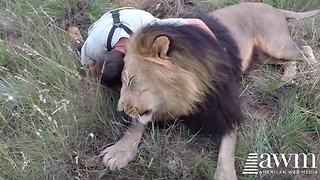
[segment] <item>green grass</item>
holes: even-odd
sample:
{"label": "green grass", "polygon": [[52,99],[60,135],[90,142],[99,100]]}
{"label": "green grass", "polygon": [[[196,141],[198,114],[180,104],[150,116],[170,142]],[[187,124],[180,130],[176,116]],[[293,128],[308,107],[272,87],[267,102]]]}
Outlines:
{"label": "green grass", "polygon": [[[118,172],[111,172],[105,169],[100,161],[96,163],[95,159],[105,146],[117,141],[124,131],[124,117],[116,111],[117,96],[108,91],[97,88],[88,89],[84,86],[80,76],[80,61],[77,55],[72,49],[73,45],[65,35],[65,28],[75,24],[83,27],[82,32],[86,32],[86,27],[96,20],[105,12],[117,6],[114,2],[107,0],[84,1],[80,0],[28,0],[0,1],[0,161],[0,180],[19,179],[60,179],[191,179],[213,179],[216,165],[217,151],[215,144],[208,139],[195,137],[178,123],[166,129],[160,129],[153,124],[149,126],[144,136],[135,159],[128,167]],[[238,143],[236,153],[236,169],[240,180],[248,180],[259,179],[259,177],[241,175],[248,152],[266,153],[314,152],[318,154],[320,141],[320,74],[315,70],[302,67],[297,77],[298,85],[286,85],[281,82],[281,68],[276,66],[263,66],[243,78],[241,97],[243,101],[243,109],[246,115],[246,121],[239,129]],[[316,58],[320,59],[319,37],[320,31],[320,17],[290,23],[295,41],[308,44],[313,48]],[[280,8],[300,11],[320,8],[320,0],[292,0],[267,0],[266,2]],[[240,2],[239,0],[223,0],[199,1],[193,0],[194,5],[191,9],[198,12],[204,12]],[[314,176],[279,176],[269,175],[263,179],[314,179]],[[171,8],[165,16],[178,16],[175,12],[176,4],[169,4]],[[307,74],[313,74],[306,84]]]}

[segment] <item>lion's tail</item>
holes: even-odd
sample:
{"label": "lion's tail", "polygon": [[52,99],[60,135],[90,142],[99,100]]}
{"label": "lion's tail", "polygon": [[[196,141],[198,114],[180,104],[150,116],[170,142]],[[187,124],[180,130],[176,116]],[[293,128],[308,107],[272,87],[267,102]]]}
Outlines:
{"label": "lion's tail", "polygon": [[284,10],[279,9],[286,18],[301,19],[309,17],[314,16],[320,13],[320,9],[315,10],[306,12],[296,12]]}

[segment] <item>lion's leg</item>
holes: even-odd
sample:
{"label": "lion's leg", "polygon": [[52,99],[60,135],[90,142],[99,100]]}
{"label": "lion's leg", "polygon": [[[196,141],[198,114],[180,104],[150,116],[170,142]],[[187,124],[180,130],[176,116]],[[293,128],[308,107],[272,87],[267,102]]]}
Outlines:
{"label": "lion's leg", "polygon": [[291,80],[294,76],[296,72],[296,62],[293,62],[297,60],[308,62],[306,63],[311,64],[316,64],[317,62],[310,46],[300,46],[296,45],[289,34],[284,34],[283,37],[275,37],[263,40],[260,41],[259,45],[262,51],[273,57],[278,59],[278,61],[271,61],[266,63],[279,64],[285,64],[284,69],[284,74],[282,78],[283,81],[287,81]]}
{"label": "lion's leg", "polygon": [[305,54],[306,57],[308,62],[311,64],[316,64],[317,62],[317,60],[316,60],[314,55],[313,52],[312,48],[309,46],[301,46],[301,47],[303,54]]}
{"label": "lion's leg", "polygon": [[214,180],[235,180],[237,179],[236,175],[235,166],[235,152],[237,136],[237,132],[235,128],[233,131],[228,134],[224,135],[222,139],[219,151],[218,159],[218,163],[214,178],[216,179]]}
{"label": "lion's leg", "polygon": [[115,144],[114,145],[107,148],[100,154],[104,156],[103,158],[103,162],[105,166],[111,170],[114,170],[122,168],[126,166],[132,160],[133,160],[137,151],[138,145],[140,141],[145,128],[143,124],[139,122],[133,122],[132,124],[126,132],[124,136]]}
{"label": "lion's leg", "polygon": [[288,82],[292,80],[296,74],[296,66],[297,62],[295,61],[289,61],[291,62],[286,62],[288,63],[284,64],[284,73],[281,79],[284,82]]}
{"label": "lion's leg", "polygon": [[312,50],[310,46],[298,46],[294,44],[289,48],[284,46],[283,46],[277,50],[273,49],[268,49],[269,52],[266,52],[266,53],[275,58],[280,59],[277,61],[271,61],[273,65],[274,64],[283,64],[287,61],[293,60],[297,60],[304,61],[310,64],[316,64],[317,62],[314,55]]}
{"label": "lion's leg", "polygon": [[295,60],[299,60],[309,62],[307,63],[312,64],[316,63],[316,61],[311,48],[309,47],[311,46],[300,46],[295,43],[292,38],[290,34],[289,30],[287,26],[287,22],[283,21],[281,25],[281,23],[276,26],[272,29],[269,29],[265,31],[267,32],[262,32],[260,36],[256,40],[256,45],[263,51],[269,55],[273,57],[278,59]]}

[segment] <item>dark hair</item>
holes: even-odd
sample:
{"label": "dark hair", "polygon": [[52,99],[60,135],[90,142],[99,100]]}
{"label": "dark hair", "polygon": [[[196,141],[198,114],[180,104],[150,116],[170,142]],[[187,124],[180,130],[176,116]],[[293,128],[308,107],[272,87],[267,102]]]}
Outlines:
{"label": "dark hair", "polygon": [[109,52],[104,53],[96,64],[95,66],[97,73],[98,77],[101,77],[101,84],[108,86],[110,88],[116,88],[121,87],[121,73],[123,69],[124,64],[124,60],[123,59],[125,55],[125,54],[117,50],[112,50]]}

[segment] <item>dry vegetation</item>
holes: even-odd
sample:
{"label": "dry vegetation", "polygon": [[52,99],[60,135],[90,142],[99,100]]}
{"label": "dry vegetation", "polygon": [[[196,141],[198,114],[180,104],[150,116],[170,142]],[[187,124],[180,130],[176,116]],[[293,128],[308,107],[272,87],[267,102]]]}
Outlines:
{"label": "dry vegetation", "polygon": [[[80,74],[80,61],[78,55],[72,50],[73,44],[67,37],[65,31],[69,26],[75,25],[81,28],[82,35],[86,37],[87,27],[104,13],[116,7],[131,6],[147,10],[158,17],[177,17],[195,13],[206,12],[225,6],[240,2],[240,0],[210,0],[206,1],[194,0],[137,0],[133,1],[125,0],[55,0],[1,0],[0,6],[0,180],[19,179],[55,179],[59,180],[72,179],[80,180],[106,179],[213,179],[216,163],[217,151],[213,142],[206,138],[196,137],[191,134],[178,122],[164,129],[152,124],[147,129],[135,160],[126,168],[117,172],[111,172],[105,169],[97,157],[103,148],[119,139],[126,123],[126,117],[115,111],[117,96],[102,88],[88,90],[83,85]],[[320,74],[315,67],[309,67],[304,64],[299,64],[299,70],[295,85],[283,84],[280,79],[282,67],[265,65],[256,69],[249,75],[243,76],[241,97],[243,101],[243,109],[246,115],[246,123],[239,129],[238,144],[236,154],[236,169],[240,180],[267,179],[302,179],[307,180],[320,179],[320,174],[306,175],[284,175],[246,176],[241,174],[249,152],[295,153],[312,152],[317,155],[317,164],[320,168]],[[317,60],[320,61],[320,16],[299,21],[290,21],[290,25],[295,41],[312,46]],[[265,0],[264,2],[279,8],[300,11],[320,8],[320,0]]]}

